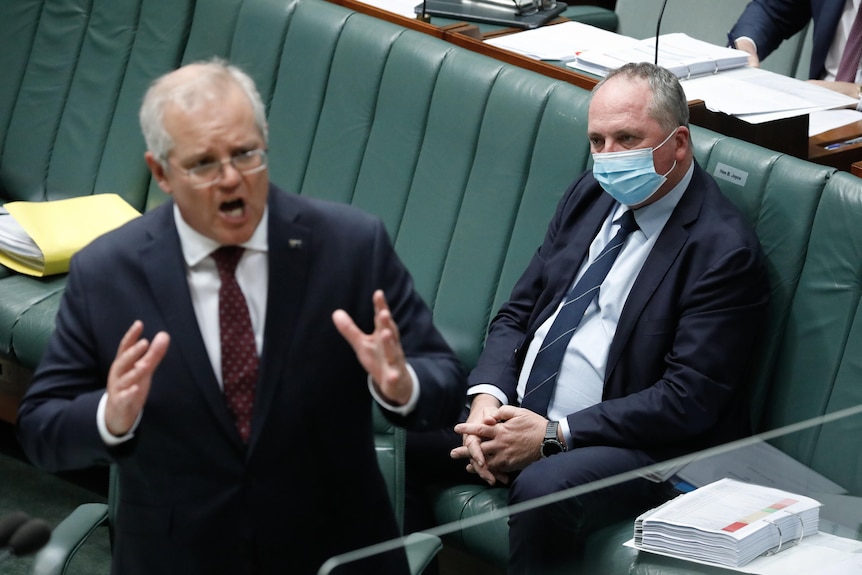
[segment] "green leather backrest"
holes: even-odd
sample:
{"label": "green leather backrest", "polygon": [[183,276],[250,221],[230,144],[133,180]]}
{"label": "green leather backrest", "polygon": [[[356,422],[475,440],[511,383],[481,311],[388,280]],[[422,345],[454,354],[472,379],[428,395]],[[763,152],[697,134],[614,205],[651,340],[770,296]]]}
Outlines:
{"label": "green leather backrest", "polygon": [[[856,177],[696,128],[692,129],[699,159],[727,194],[753,222],[767,258],[772,294],[767,332],[759,347],[752,380],[753,416],[758,431],[774,430],[813,420],[827,414],[862,405],[862,331],[862,322],[857,322],[862,280],[862,180]],[[862,417],[854,416],[829,424],[787,434],[772,441],[785,452],[856,494],[862,493],[862,477],[857,447],[862,433]]]}
{"label": "green leather backrest", "polygon": [[[21,80],[0,92],[2,114],[10,115],[1,126],[3,147],[0,159],[0,192],[2,199],[46,200],[103,192],[119,193],[138,209],[145,208],[148,177],[142,158],[144,147],[136,116],[142,92],[152,78],[178,65],[186,35],[182,33],[188,19],[191,0],[122,2],[102,0],[55,0],[49,1],[4,2],[1,10],[26,14],[0,14],[1,26],[13,27],[13,34],[3,30],[0,36],[0,53],[8,53],[10,76]],[[25,24],[20,32],[15,28],[21,23]],[[29,32],[29,40],[21,36]]]}
{"label": "green leather backrest", "polygon": [[[825,188],[813,222],[807,255],[786,328],[787,333],[774,377],[774,386],[782,392],[771,394],[771,406],[765,413],[768,427],[777,427],[862,405],[862,323],[859,304],[862,290],[862,189],[860,179],[845,173],[836,173],[830,179]],[[827,425],[777,439],[775,443],[783,450],[835,481],[857,496],[862,495],[862,461],[859,457],[859,443],[862,436],[862,417],[855,415]]]}
{"label": "green leather backrest", "polygon": [[771,298],[767,332],[757,351],[757,361],[753,369],[751,394],[753,419],[757,429],[771,393],[771,386],[775,383],[772,374],[778,361],[784,361],[779,352],[803,265],[805,261],[811,226],[826,180],[835,170],[776,153],[749,143],[727,138],[694,126],[692,132],[696,155],[702,166],[714,176],[723,192],[741,209],[755,228],[766,255],[771,287]]}
{"label": "green leather backrest", "polygon": [[[42,0],[21,0],[13,2],[0,2],[0,68],[3,72],[3,80],[0,84],[0,165],[2,165],[3,152],[7,143],[8,127],[12,117],[21,84],[26,71],[29,55],[36,35],[35,33],[42,7]],[[3,186],[3,178],[0,178],[0,197],[6,197]],[[21,145],[17,142],[11,142],[10,146]]]}
{"label": "green leather backrest", "polygon": [[270,110],[272,155],[281,159],[271,165],[272,179],[290,191],[357,205],[383,218],[398,251],[413,275],[418,290],[433,308],[437,325],[468,367],[476,360],[490,315],[507,295],[514,281],[538,245],[555,206],[564,189],[586,166],[588,145],[585,135],[586,91],[462,50],[430,37],[323,2],[312,0],[299,4],[288,28]]}

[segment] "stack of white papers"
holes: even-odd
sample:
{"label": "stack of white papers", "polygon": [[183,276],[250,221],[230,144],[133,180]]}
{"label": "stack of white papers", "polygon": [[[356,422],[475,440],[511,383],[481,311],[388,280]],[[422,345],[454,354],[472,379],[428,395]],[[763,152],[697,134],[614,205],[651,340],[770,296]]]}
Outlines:
{"label": "stack of white papers", "polygon": [[[747,66],[748,53],[695,39],[680,32],[659,36],[659,64],[671,70],[680,78],[688,100],[702,100],[709,110],[735,116],[747,122],[754,124],[843,107],[855,107],[856,100],[812,83]],[[540,60],[563,61],[567,67],[603,77],[611,70],[629,62],[655,61],[654,38],[639,40],[575,21],[568,21],[487,39],[484,43]]]}
{"label": "stack of white papers", "polygon": [[492,45],[536,59],[568,62],[573,60],[581,53],[588,50],[600,51],[620,48],[637,44],[638,40],[593,26],[573,21],[567,21],[562,23],[549,25],[525,31],[493,37],[485,41],[486,44]]}
{"label": "stack of white papers", "polygon": [[768,552],[779,552],[818,532],[820,503],[814,499],[778,489],[740,482],[730,479],[722,479],[676,498],[637,517],[634,528],[634,544],[636,548],[696,561],[737,568]]}
{"label": "stack of white papers", "polygon": [[42,252],[34,242],[30,236],[18,222],[8,212],[5,208],[0,208],[0,240],[0,244],[10,257],[26,265],[31,266],[41,265],[43,258]]}
{"label": "stack of white papers", "polygon": [[851,106],[855,108],[857,100],[813,83],[782,75],[759,68],[744,67],[727,71],[717,75],[694,78],[681,82],[688,100],[703,100],[708,109],[735,116],[749,123],[756,124],[783,118],[808,114],[812,112]]}
{"label": "stack of white papers", "polygon": [[[748,61],[748,54],[743,51],[713,44],[693,38],[683,33],[672,33],[659,36],[658,64],[670,71],[680,78],[689,78],[709,74],[714,74],[724,70],[746,66]],[[580,53],[568,66],[602,77],[612,70],[627,63],[652,62],[656,61],[655,38],[650,38],[641,41],[612,48],[586,50]]]}

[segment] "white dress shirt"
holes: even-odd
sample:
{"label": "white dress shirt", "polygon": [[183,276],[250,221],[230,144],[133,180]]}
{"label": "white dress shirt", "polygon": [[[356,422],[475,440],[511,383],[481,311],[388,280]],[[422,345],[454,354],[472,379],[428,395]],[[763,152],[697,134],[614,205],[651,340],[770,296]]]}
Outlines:
{"label": "white dress shirt", "polygon": [[[221,283],[215,262],[211,254],[222,245],[212,239],[197,232],[183,220],[176,205],[174,205],[174,217],[186,266],[186,276],[197,321],[214,373],[221,387],[222,381],[219,316],[219,291]],[[269,266],[268,249],[268,208],[266,208],[261,221],[248,241],[241,245],[245,250],[236,268],[235,276],[247,303],[255,338],[256,349],[259,357],[262,351],[268,291]]]}

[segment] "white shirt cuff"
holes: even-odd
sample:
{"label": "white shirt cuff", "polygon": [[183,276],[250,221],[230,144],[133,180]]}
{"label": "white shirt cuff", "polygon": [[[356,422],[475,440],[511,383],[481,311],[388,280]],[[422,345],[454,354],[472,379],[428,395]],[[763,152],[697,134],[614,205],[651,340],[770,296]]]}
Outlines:
{"label": "white shirt cuff", "polygon": [[403,405],[394,405],[388,402],[379,392],[372,378],[369,373],[367,379],[368,387],[371,394],[375,401],[388,411],[404,416],[410,414],[415,408],[418,403],[420,394],[420,388],[417,375],[409,362],[406,366],[411,378],[413,388],[409,400]]}
{"label": "white shirt cuff", "polygon": [[508,405],[508,399],[505,393],[497,387],[491,384],[478,384],[471,387],[467,390],[467,397],[473,399],[471,397],[482,393],[491,395],[500,401],[501,405]]}
{"label": "white shirt cuff", "polygon": [[755,41],[749,37],[745,36],[741,36],[737,38],[734,38],[734,42],[738,42],[741,40],[745,40],[751,43],[754,48],[756,54],[757,52],[757,45]]}
{"label": "white shirt cuff", "polygon": [[559,429],[565,441],[567,449],[571,449],[573,441],[572,440],[570,427],[567,418],[562,418],[564,419],[559,420]]}
{"label": "white shirt cuff", "polygon": [[97,410],[97,426],[101,437],[107,446],[116,446],[129,440],[134,436],[134,432],[140,423],[142,412],[139,415],[129,432],[122,436],[115,436],[108,430],[105,419],[105,414],[107,399],[107,392],[102,395]]}

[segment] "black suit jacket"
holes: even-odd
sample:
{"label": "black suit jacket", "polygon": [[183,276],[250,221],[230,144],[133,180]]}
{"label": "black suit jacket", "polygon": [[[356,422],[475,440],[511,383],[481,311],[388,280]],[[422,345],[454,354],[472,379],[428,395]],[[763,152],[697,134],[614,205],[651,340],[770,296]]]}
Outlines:
{"label": "black suit jacket", "polygon": [[[712,178],[695,165],[693,178],[655,244],[631,290],[610,347],[602,402],[567,417],[574,442],[570,447],[601,445],[642,449],[659,460],[738,438],[749,432],[749,418],[744,397],[747,369],[768,302],[768,281],[759,242],[736,208],[723,196]],[[542,244],[491,325],[484,350],[470,378],[470,384],[493,383],[505,392],[513,405],[517,402],[516,385],[526,350],[537,328],[554,312],[586,256],[591,242],[615,203],[589,173],[584,174],[564,194]]]}
{"label": "black suit jacket", "polygon": [[789,38],[801,30],[813,19],[812,48],[809,75],[809,79],[821,79],[825,72],[825,60],[832,43],[844,8],[845,0],[754,0],[748,4],[730,33],[735,37],[747,36],[756,42],[758,53],[758,57],[762,60],[778,47],[782,41]]}
{"label": "black suit jacket", "polygon": [[[114,541],[114,573],[130,574],[177,573],[314,573],[329,556],[398,536],[398,529],[375,458],[366,375],[349,345],[334,328],[330,315],[336,308],[346,309],[365,332],[373,331],[372,291],[383,288],[400,330],[405,352],[421,383],[421,402],[409,418],[391,417],[394,422],[418,429],[455,423],[464,392],[461,367],[433,326],[430,312],[414,291],[411,278],[395,254],[381,222],[352,208],[295,196],[271,187],[269,201],[269,282],[264,341],[249,445],[243,445],[224,401],[199,332],[190,297],[171,201],[97,240],[74,257],[53,336],[20,409],[19,432],[23,447],[36,464],[51,471],[115,462],[121,486]],[[170,348],[158,369],[134,439],[109,449],[97,434],[96,411],[119,340],[135,319],[143,319],[146,338],[163,329],[172,336]],[[356,572],[396,572],[404,566],[403,555],[392,558],[395,564],[367,565]]]}

